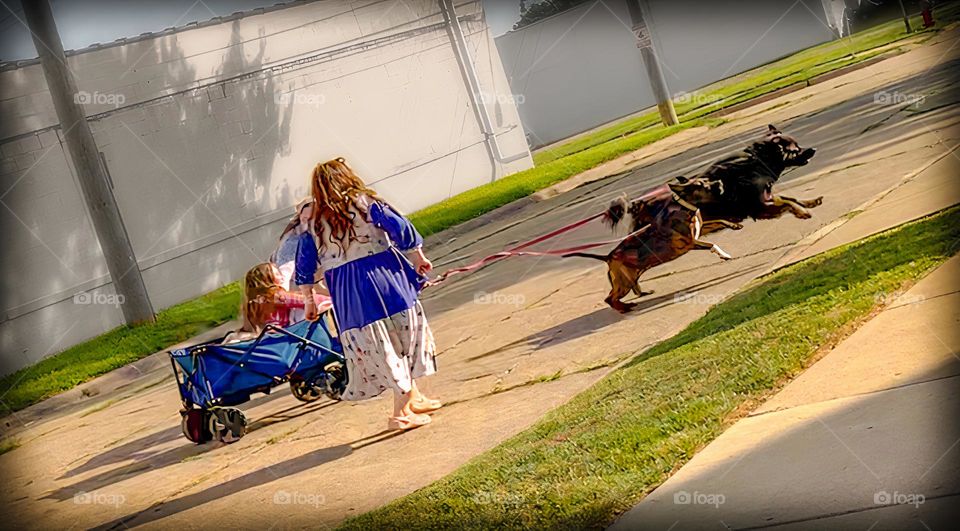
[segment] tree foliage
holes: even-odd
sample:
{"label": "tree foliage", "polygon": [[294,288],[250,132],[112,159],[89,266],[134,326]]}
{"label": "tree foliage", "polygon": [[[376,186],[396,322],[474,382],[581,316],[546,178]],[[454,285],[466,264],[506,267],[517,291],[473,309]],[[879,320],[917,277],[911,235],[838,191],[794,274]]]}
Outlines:
{"label": "tree foliage", "polygon": [[591,0],[521,0],[520,6],[521,16],[519,20],[514,24],[513,29],[515,30],[551,16],[562,12]]}

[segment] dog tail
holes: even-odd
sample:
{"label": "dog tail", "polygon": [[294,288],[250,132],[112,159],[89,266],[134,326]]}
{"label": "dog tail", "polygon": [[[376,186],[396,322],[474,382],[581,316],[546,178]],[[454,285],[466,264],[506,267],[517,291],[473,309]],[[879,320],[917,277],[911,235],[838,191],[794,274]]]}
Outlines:
{"label": "dog tail", "polygon": [[627,215],[629,204],[625,196],[621,196],[611,202],[608,208],[603,215],[603,222],[612,229],[615,229],[616,227]]}
{"label": "dog tail", "polygon": [[564,258],[571,257],[580,257],[593,259],[601,261],[606,262],[608,261],[608,257],[604,255],[593,254],[589,253],[575,252],[562,255],[560,255]]}

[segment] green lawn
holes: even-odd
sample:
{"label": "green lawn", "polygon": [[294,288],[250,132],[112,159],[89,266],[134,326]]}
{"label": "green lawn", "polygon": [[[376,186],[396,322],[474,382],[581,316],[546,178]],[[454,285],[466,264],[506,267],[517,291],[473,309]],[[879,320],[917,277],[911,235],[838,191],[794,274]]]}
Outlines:
{"label": "green lawn", "polygon": [[737,416],[790,378],[798,374],[821,347],[834,343],[849,333],[892,294],[907,288],[954,254],[960,243],[960,208],[956,208],[821,255],[767,276],[714,308],[678,335],[638,355],[634,359],[515,437],[473,459],[447,477],[379,509],[344,522],[342,529],[457,528],[575,529],[603,527],[643,497],[724,430]]}
{"label": "green lawn", "polygon": [[236,317],[240,302],[239,283],[232,283],[224,287],[195,299],[172,307],[158,313],[156,322],[133,326],[122,326],[86,342],[74,346],[56,355],[0,379],[0,415],[23,408],[101,375],[182,341]]}

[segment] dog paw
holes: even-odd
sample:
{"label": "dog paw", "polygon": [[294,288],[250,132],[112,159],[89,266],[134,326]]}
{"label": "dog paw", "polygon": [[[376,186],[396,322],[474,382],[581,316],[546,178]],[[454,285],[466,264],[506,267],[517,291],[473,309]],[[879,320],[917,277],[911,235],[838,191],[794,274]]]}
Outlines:
{"label": "dog paw", "polygon": [[735,223],[730,227],[732,231],[733,230],[741,230],[745,227],[741,224],[739,223]]}
{"label": "dog paw", "polygon": [[822,205],[823,201],[823,196],[819,196],[813,200],[812,201],[811,207],[814,207]]}
{"label": "dog paw", "polygon": [[800,210],[795,213],[795,216],[800,219],[808,219],[812,218],[812,214],[805,210]]}

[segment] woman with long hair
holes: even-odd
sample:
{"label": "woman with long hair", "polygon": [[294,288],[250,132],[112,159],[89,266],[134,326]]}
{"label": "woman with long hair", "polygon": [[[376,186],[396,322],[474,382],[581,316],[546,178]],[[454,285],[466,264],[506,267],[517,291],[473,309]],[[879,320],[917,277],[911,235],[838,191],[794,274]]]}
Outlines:
{"label": "woman with long hair", "polygon": [[414,380],[436,372],[434,339],[418,297],[432,265],[422,252],[422,238],[410,222],[363,183],[342,157],[316,165],[311,175],[313,214],[310,234],[302,235],[297,256],[295,279],[305,296],[307,319],[317,318],[317,309],[312,306],[313,281],[317,268],[321,268],[331,297],[347,364],[348,384],[342,396],[347,401],[373,398],[389,388],[394,392],[394,409],[387,426],[392,429],[410,429],[430,423],[430,417],[425,414],[441,407],[440,402],[424,397]]}

